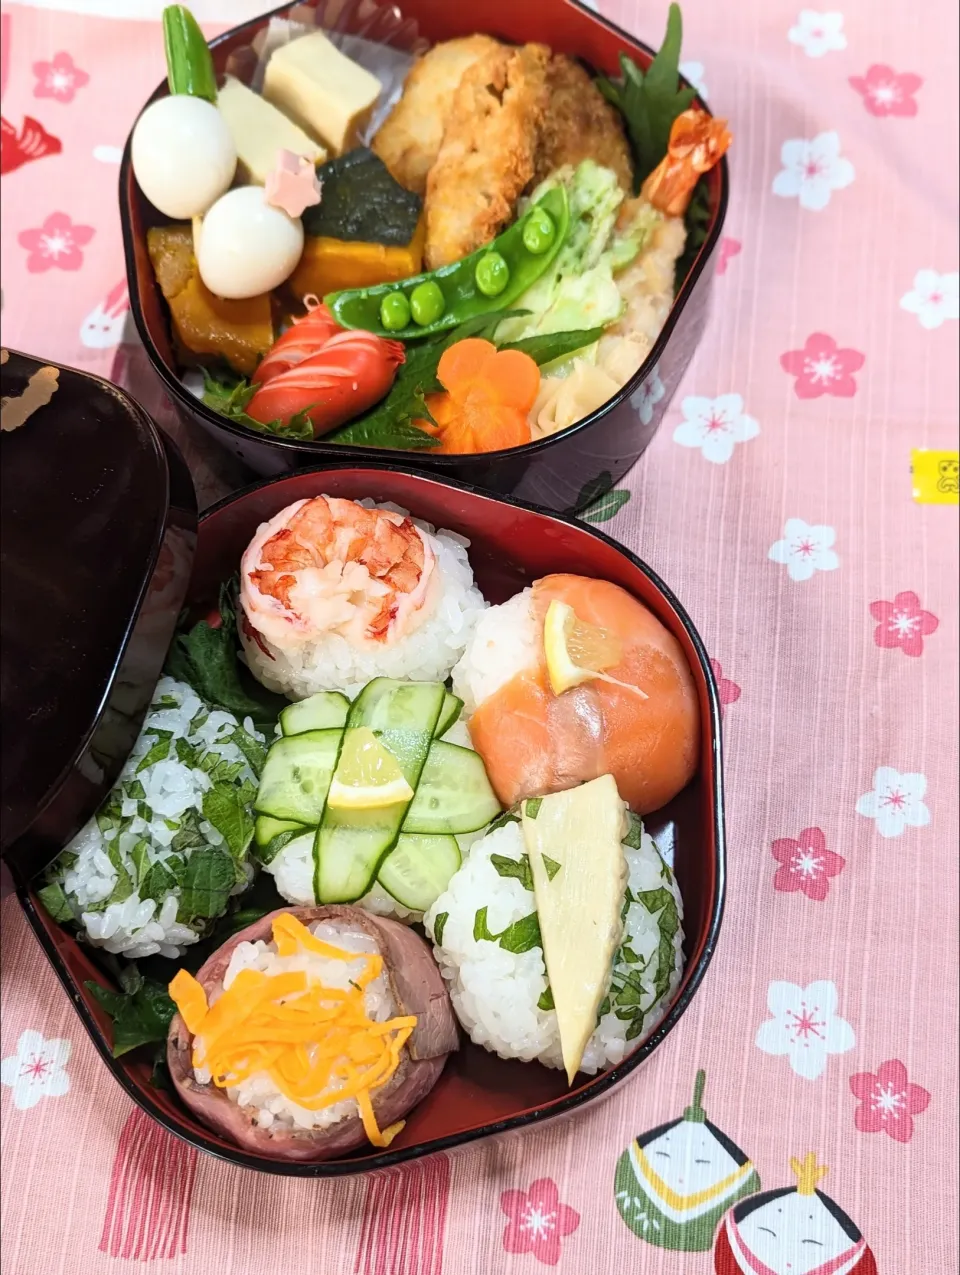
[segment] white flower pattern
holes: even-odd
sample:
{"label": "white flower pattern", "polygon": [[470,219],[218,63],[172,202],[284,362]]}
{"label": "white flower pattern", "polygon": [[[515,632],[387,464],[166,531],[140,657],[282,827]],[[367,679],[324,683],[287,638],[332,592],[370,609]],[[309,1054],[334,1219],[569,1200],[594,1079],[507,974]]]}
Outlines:
{"label": "white flower pattern", "polygon": [[787,567],[789,577],[796,582],[808,580],[818,571],[836,570],[839,565],[839,558],[833,548],[835,537],[834,528],[826,525],[810,525],[800,518],[790,518],[784,524],[783,537],[772,545],[768,553],[769,559]]}
{"label": "white flower pattern", "polygon": [[859,798],[856,805],[857,813],[875,820],[878,833],[885,838],[900,837],[907,827],[923,827],[930,823],[931,817],[929,809],[923,801],[926,791],[926,777],[921,773],[900,773],[894,767],[884,766],[876,769],[873,779],[873,789]]}
{"label": "white flower pattern", "polygon": [[652,419],[654,406],[664,398],[665,388],[659,376],[659,365],[658,363],[631,397],[630,402],[637,412],[641,423],[645,425],[650,423]]}
{"label": "white flower pattern", "polygon": [[708,90],[704,79],[705,69],[702,63],[695,61],[688,61],[680,64],[679,70],[682,75],[696,91],[699,98],[705,103],[708,99]]}
{"label": "white flower pattern", "polygon": [[792,139],[783,143],[781,150],[782,169],[774,178],[772,189],[775,195],[786,198],[798,198],[801,207],[809,211],[821,211],[827,207],[834,191],[850,186],[856,176],[852,163],[840,154],[840,138],[834,130],[819,134],[811,139]]}
{"label": "white flower pattern", "polygon": [[674,429],[673,440],[683,447],[699,449],[705,459],[715,464],[723,464],[731,459],[736,444],[755,438],[760,432],[759,423],[743,411],[743,400],[740,394],[725,394],[713,399],[697,396],[684,398],[681,409],[685,419]]}
{"label": "white flower pattern", "polygon": [[946,321],[960,319],[960,273],[956,272],[941,274],[931,269],[921,269],[915,276],[912,289],[900,298],[900,308],[916,316],[921,326],[928,330],[936,330]]}
{"label": "white flower pattern", "polygon": [[784,981],[772,981],[768,988],[767,1004],[771,1017],[760,1026],[755,1042],[758,1049],[773,1056],[788,1056],[793,1072],[804,1079],[815,1080],[824,1072],[830,1055],[845,1053],[854,1048],[856,1041],[854,1030],[848,1022],[837,1014],[838,990],[832,981],[811,982],[806,988]]}
{"label": "white flower pattern", "polygon": [[847,48],[847,41],[843,29],[844,19],[842,13],[835,11],[821,12],[810,10],[801,10],[795,23],[788,32],[789,42],[802,48],[805,54],[811,58],[819,58],[832,51],[841,51]]}
{"label": "white flower pattern", "polygon": [[70,1089],[70,1079],[65,1069],[72,1050],[71,1040],[61,1038],[46,1039],[38,1031],[28,1030],[22,1033],[18,1041],[16,1053],[3,1059],[0,1065],[0,1082],[12,1089],[13,1106],[23,1110],[34,1107],[42,1098],[64,1096]]}

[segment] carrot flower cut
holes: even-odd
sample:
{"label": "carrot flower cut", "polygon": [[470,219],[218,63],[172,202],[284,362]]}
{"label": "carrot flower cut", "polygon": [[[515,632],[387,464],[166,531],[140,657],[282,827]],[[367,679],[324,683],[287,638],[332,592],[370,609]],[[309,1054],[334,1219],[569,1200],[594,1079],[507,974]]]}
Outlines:
{"label": "carrot flower cut", "polygon": [[491,342],[478,338],[469,338],[452,344],[443,354],[438,364],[437,377],[444,389],[426,396],[426,405],[436,425],[418,422],[441,440],[438,452],[453,454],[479,453],[513,447],[529,442],[531,437],[528,415],[539,393],[540,373],[537,363],[525,353],[515,350],[498,350]]}

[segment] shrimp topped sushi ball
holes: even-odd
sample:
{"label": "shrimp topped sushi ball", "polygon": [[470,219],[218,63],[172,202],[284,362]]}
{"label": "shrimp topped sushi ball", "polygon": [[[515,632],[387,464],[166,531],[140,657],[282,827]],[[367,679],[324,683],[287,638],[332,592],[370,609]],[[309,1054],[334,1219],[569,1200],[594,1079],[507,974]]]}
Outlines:
{"label": "shrimp topped sushi ball", "polygon": [[699,750],[699,708],[693,677],[678,641],[640,601],[611,582],[561,573],[540,579],[504,604],[486,610],[453,674],[454,692],[464,700],[472,740],[499,799],[507,807],[526,797],[556,792],[609,772],[630,809],[641,815],[660,809],[683,789],[696,772]]}
{"label": "shrimp topped sushi ball", "polygon": [[463,652],[485,602],[474,582],[464,538],[411,518],[397,506],[322,496],[293,503],[260,527],[241,559],[241,640],[251,672],[268,688],[299,701],[321,690],[339,690],[352,697],[376,676],[428,681],[445,679]]}

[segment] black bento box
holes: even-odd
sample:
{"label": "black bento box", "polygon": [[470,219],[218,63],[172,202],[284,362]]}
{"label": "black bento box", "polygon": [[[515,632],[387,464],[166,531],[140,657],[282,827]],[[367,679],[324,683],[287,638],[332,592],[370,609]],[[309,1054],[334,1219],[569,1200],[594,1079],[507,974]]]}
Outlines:
{"label": "black bento box", "polygon": [[[166,307],[147,254],[145,232],[159,217],[142,195],[133,176],[128,139],[120,174],[120,211],[132,314],[150,360],[178,411],[207,430],[254,472],[268,476],[313,466],[348,461],[386,465],[409,462],[444,477],[533,502],[551,511],[576,512],[612,488],[636,462],[653,438],[697,346],[707,321],[715,261],[729,198],[729,174],[726,158],[706,175],[709,217],[700,249],[683,263],[685,274],[663,328],[644,364],[627,384],[600,409],[561,432],[520,447],[474,455],[435,455],[290,439],[253,431],[211,410],[184,386],[177,372]],[[479,8],[440,0],[406,0],[401,8],[368,0],[316,0],[312,5],[286,5],[223,34],[211,44],[218,73],[275,17],[288,15],[292,9],[316,8],[318,23],[339,33],[361,35],[406,49],[474,33],[479,28],[510,42],[544,41],[556,50],[578,58],[597,71],[616,76],[621,51],[645,68],[654,54],[650,48],[610,22],[570,0],[486,0]],[[148,101],[167,94],[165,82]]]}

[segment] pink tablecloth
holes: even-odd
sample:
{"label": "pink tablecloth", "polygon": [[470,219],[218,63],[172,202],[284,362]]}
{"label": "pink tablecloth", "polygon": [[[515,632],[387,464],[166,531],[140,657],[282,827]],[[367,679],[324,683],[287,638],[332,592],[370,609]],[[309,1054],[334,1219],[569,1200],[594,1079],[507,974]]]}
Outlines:
{"label": "pink tablecloth", "polygon": [[[957,14],[948,0],[848,0],[843,13],[799,13],[799,0],[686,1],[686,58],[735,133],[732,198],[711,326],[658,438],[619,492],[594,514],[676,588],[723,670],[729,829],[729,897],[721,941],[709,976],[680,1026],[640,1073],[608,1102],[572,1121],[383,1176],[326,1186],[246,1174],[190,1151],[140,1117],[101,1065],[12,900],[3,905],[3,1270],[11,1275],[116,1275],[129,1271],[271,1275],[286,1270],[393,1275],[638,1271],[684,1275],[737,1270],[736,1251],[765,1258],[743,1270],[928,1275],[956,1269],[957,985]],[[123,267],[115,198],[118,153],[138,102],[163,73],[157,0],[50,0],[3,9],[3,343],[123,379],[164,423],[170,416],[124,325]],[[717,1225],[731,1192],[787,1189],[808,1152],[830,1171],[818,1184],[833,1206],[810,1194],[784,1193]],[[607,0],[608,15],[653,41],[662,33],[666,4]],[[233,478],[202,442],[179,432],[206,500]],[[702,1068],[709,1125],[688,1119],[642,1150],[633,1140],[683,1114]],[[12,169],[14,140],[26,127],[55,138],[59,146]],[[214,28],[253,9],[225,0],[194,7]]]}

